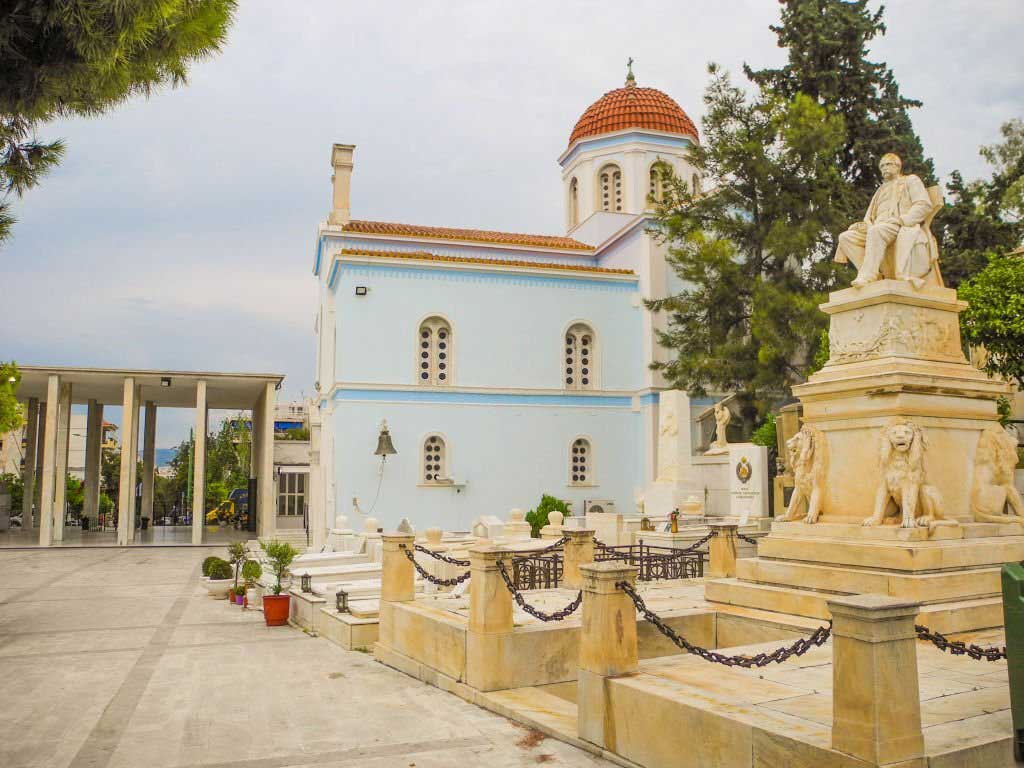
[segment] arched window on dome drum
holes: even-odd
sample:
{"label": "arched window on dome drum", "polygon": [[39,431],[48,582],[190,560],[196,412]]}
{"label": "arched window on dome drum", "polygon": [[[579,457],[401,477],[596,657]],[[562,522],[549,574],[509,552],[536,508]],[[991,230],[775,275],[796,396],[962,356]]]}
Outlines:
{"label": "arched window on dome drum", "polygon": [[598,179],[598,191],[601,211],[623,211],[623,186],[621,170],[615,165],[606,165],[601,169]]}
{"label": "arched window on dome drum", "polygon": [[651,168],[649,174],[649,199],[655,202],[662,202],[667,196],[669,192],[669,181],[667,174],[663,174],[656,163]]}
{"label": "arched window on dome drum", "polygon": [[570,226],[575,227],[579,222],[579,199],[578,180],[574,178],[570,181],[569,196]]}
{"label": "arched window on dome drum", "polygon": [[451,383],[453,355],[453,340],[450,326],[442,317],[430,317],[420,325],[417,342],[417,381],[423,385],[446,385]]}
{"label": "arched window on dome drum", "polygon": [[582,323],[576,323],[566,332],[563,359],[564,385],[566,389],[594,389],[596,380],[596,362],[595,335],[590,326]]}
{"label": "arched window on dome drum", "polygon": [[426,437],[423,443],[421,459],[421,483],[430,485],[439,484],[445,484],[449,476],[447,466],[447,448],[444,438],[436,433]]}
{"label": "arched window on dome drum", "polygon": [[569,485],[596,485],[593,476],[593,461],[591,445],[589,440],[581,437],[574,440],[570,450],[570,462]]}

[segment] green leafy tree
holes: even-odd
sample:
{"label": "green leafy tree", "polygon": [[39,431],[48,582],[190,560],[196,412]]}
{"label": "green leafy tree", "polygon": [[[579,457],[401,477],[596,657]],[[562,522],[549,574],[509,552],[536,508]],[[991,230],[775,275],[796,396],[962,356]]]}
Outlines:
{"label": "green leafy tree", "polygon": [[70,474],[66,476],[66,493],[65,497],[68,510],[77,515],[80,514],[84,505],[84,489],[82,481]]}
{"label": "green leafy tree", "polygon": [[[190,65],[222,49],[237,4],[235,0],[9,0],[0,16],[0,151],[0,180],[4,198],[25,193],[59,162],[65,149],[61,141],[47,143],[36,140],[35,133],[39,125],[60,117],[99,115],[137,95],[148,96],[155,88],[185,84]],[[8,237],[13,220],[7,200],[0,201],[0,242]]]}
{"label": "green leafy tree", "polygon": [[970,345],[985,348],[985,360],[983,370],[988,374],[1001,376],[1016,383],[1018,389],[1024,389],[1024,258],[996,257],[980,272],[959,287],[958,295],[969,303],[969,307],[961,314],[961,326],[964,340]]}
{"label": "green leafy tree", "polygon": [[544,494],[535,510],[530,510],[525,516],[525,521],[531,524],[531,536],[539,539],[541,529],[549,524],[549,516],[551,512],[556,511],[560,512],[566,517],[572,515],[566,502],[548,494]]}
{"label": "green leafy tree", "polygon": [[736,391],[747,435],[772,401],[784,395],[791,384],[806,380],[826,317],[816,307],[839,281],[826,234],[838,226],[832,197],[840,179],[834,159],[845,138],[841,119],[801,93],[786,101],[764,92],[752,99],[713,64],[705,97],[704,141],[692,150],[691,161],[716,186],[710,194],[694,195],[682,179],[669,178],[670,192],[657,208],[657,228],[669,247],[668,260],[685,287],[677,294],[647,303],[648,308],[668,314],[668,330],[659,334],[659,342],[675,352],[674,360],[655,364],[675,386],[702,397],[710,390]]}
{"label": "green leafy tree", "polygon": [[21,375],[16,364],[13,361],[9,363],[0,362],[0,435],[4,435],[20,428],[24,422],[23,408],[17,399],[17,392],[21,379]]}
{"label": "green leafy tree", "polygon": [[24,494],[24,485],[22,475],[14,473],[2,473],[0,476],[0,487],[6,487],[11,497],[11,506],[12,514],[21,513]]}
{"label": "green leafy tree", "polygon": [[1018,246],[1024,234],[1024,124],[1020,119],[1006,122],[1001,127],[1003,142],[981,148],[980,153],[993,167],[991,178],[965,182],[958,170],[953,172],[947,188],[947,203],[932,227],[940,244],[941,268],[946,285],[954,287],[985,268],[992,256],[1009,252]]}
{"label": "green leafy tree", "polygon": [[[842,117],[846,135],[835,151],[835,164],[841,174],[834,189],[832,204],[837,207],[843,227],[862,217],[872,195],[881,182],[878,159],[889,151],[901,155],[904,172],[918,174],[927,185],[936,183],[932,160],[926,157],[920,140],[914,131],[909,111],[922,105],[920,101],[903,97],[893,71],[883,62],[869,61],[868,48],[871,41],[885,33],[884,6],[873,12],[867,0],[781,0],[781,24],[771,27],[787,54],[787,64],[777,69],[745,70],[750,79],[766,91],[788,100],[802,93]],[[833,239],[840,230],[832,230]]]}

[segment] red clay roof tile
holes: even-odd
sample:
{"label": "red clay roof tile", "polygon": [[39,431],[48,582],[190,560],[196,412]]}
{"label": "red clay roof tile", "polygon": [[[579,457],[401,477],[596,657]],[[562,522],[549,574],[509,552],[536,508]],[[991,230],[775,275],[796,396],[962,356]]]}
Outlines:
{"label": "red clay roof tile", "polygon": [[569,145],[582,138],[633,128],[647,129],[685,135],[699,141],[697,128],[681,107],[669,96],[654,88],[628,86],[607,92],[586,110],[577,122],[570,136]]}
{"label": "red clay roof tile", "polygon": [[344,232],[424,238],[444,240],[458,240],[489,243],[503,245],[530,246],[569,250],[594,251],[591,246],[568,237],[526,234],[470,229],[425,226],[358,220],[352,220],[342,228]]}

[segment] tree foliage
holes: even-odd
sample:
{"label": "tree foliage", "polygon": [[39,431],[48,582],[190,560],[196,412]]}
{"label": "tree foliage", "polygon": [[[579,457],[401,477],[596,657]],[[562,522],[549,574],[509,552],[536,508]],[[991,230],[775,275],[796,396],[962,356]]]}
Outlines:
{"label": "tree foliage", "polygon": [[745,70],[750,79],[765,90],[787,99],[802,93],[842,117],[846,133],[836,152],[835,165],[842,177],[833,197],[844,226],[862,216],[874,192],[882,181],[878,167],[879,157],[888,152],[898,153],[903,161],[904,172],[918,174],[927,185],[936,183],[932,160],[925,156],[922,145],[912,126],[909,110],[922,106],[921,102],[902,95],[893,71],[885,63],[868,60],[870,41],[885,34],[884,6],[872,13],[867,0],[781,0],[781,23],[770,28],[776,33],[779,47],[787,50],[787,63],[778,69]]}
{"label": "tree foliage", "polygon": [[833,158],[845,137],[842,120],[801,93],[787,100],[763,92],[752,99],[714,65],[710,66],[711,81],[705,93],[704,141],[691,151],[691,163],[717,186],[710,194],[695,195],[680,178],[670,178],[670,193],[657,208],[658,233],[669,245],[669,261],[683,284],[680,293],[647,303],[650,309],[669,313],[668,331],[659,334],[659,341],[676,352],[673,360],[655,364],[675,386],[701,396],[710,390],[738,392],[747,433],[766,404],[806,378],[825,320],[817,307],[838,280],[827,239],[822,235],[840,226],[832,199],[840,177]]}
{"label": "tree foliage", "polygon": [[[135,96],[148,96],[155,88],[184,84],[191,64],[222,49],[236,8],[237,0],[9,0],[0,16],[0,183],[6,196],[23,194],[60,161],[65,146],[60,142],[38,142],[34,133],[41,124],[59,117],[98,115]],[[13,220],[6,201],[0,203],[0,242],[8,237]]]}
{"label": "tree foliage", "polygon": [[9,363],[0,362],[0,437],[20,428],[24,422],[23,406],[17,401],[17,392],[21,379],[21,375],[16,364],[13,361]]}
{"label": "tree foliage", "polygon": [[1019,245],[1024,234],[1024,122],[1016,118],[1001,125],[1002,142],[981,148],[980,153],[993,167],[991,178],[965,182],[958,170],[953,172],[947,188],[947,201],[934,226],[940,245],[942,274],[948,286],[955,287],[984,268],[992,256],[1009,252]]}
{"label": "tree foliage", "polygon": [[961,315],[961,324],[964,340],[972,346],[984,347],[986,355],[983,370],[991,375],[998,375],[1015,382],[1020,389],[1024,389],[1024,258],[994,257],[982,271],[961,285],[958,292],[960,297],[968,302],[969,306]]}

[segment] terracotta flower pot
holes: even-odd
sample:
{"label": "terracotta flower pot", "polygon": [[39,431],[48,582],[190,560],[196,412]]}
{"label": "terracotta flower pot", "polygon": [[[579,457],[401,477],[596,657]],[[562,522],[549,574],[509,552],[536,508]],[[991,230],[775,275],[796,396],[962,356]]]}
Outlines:
{"label": "terracotta flower pot", "polygon": [[281,626],[287,624],[289,615],[290,605],[290,595],[286,593],[278,595],[264,595],[263,600],[263,606],[265,621],[267,626]]}

